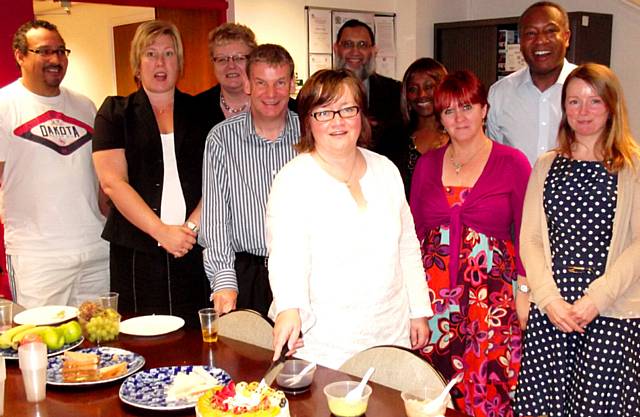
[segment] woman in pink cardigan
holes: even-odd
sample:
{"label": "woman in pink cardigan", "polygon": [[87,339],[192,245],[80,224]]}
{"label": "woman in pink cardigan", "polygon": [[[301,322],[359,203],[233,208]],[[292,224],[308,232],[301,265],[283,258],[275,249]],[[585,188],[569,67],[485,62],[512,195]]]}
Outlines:
{"label": "woman in pink cardigan", "polygon": [[[453,396],[458,408],[477,417],[488,416],[513,416],[511,400],[515,390],[520,359],[521,331],[516,312],[516,283],[519,275],[525,276],[517,255],[517,242],[511,238],[519,234],[523,200],[530,169],[529,161],[521,151],[494,142],[484,134],[483,125],[488,109],[486,90],[479,79],[471,72],[460,71],[446,76],[435,92],[435,109],[451,140],[449,145],[426,153],[419,159],[413,178],[411,193],[411,207],[422,250],[434,315],[429,322],[431,339],[421,353],[449,379],[461,373],[464,379],[454,389]],[[528,299],[523,299],[524,312],[528,306]]]}

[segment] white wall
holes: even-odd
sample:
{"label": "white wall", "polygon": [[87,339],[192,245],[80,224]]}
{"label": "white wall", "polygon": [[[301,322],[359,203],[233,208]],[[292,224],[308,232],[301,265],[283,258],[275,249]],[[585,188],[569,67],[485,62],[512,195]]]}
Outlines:
{"label": "white wall", "polygon": [[276,43],[285,46],[293,58],[300,77],[306,78],[308,72],[307,53],[307,41],[305,15],[305,6],[311,6],[315,7],[391,13],[396,13],[396,29],[397,51],[396,78],[400,78],[408,65],[416,58],[416,3],[421,0],[352,0],[347,3],[339,0],[273,0],[269,1],[261,0],[230,0],[232,11],[228,16],[229,20],[247,25],[255,32],[259,43]]}
{"label": "white wall", "polygon": [[[640,8],[634,7],[620,0],[555,0],[570,12],[575,11],[583,11],[613,14],[611,66],[618,76],[623,86],[628,107],[631,125],[636,138],[640,141],[640,77],[638,71],[640,67],[640,55],[637,50],[640,43]],[[423,20],[429,27],[425,37],[419,39],[416,46],[417,56],[433,56],[433,23],[518,16],[534,1],[532,0],[425,0],[418,3],[417,15],[419,20]]]}
{"label": "white wall", "polygon": [[[253,28],[260,42],[270,42],[283,44],[293,57],[300,76],[307,75],[307,43],[304,7],[308,6],[396,13],[396,34],[398,55],[395,78],[400,79],[408,65],[419,56],[433,56],[433,24],[441,22],[517,16],[534,0],[352,0],[347,3],[341,0],[229,0],[228,20],[243,23]],[[116,93],[114,62],[112,47],[112,26],[151,19],[154,15],[153,9],[73,3],[71,16],[61,15],[47,15],[42,17],[58,25],[71,51],[69,68],[64,84],[87,95],[99,106],[107,95],[112,95]],[[628,5],[620,0],[557,0],[569,11],[588,11],[614,14],[611,64],[624,85],[633,131],[640,139],[640,77],[637,70],[640,66],[640,54],[636,51],[640,41],[640,9]]]}
{"label": "white wall", "polygon": [[37,15],[37,17],[47,20],[57,25],[68,47],[71,51],[67,73],[63,82],[64,85],[87,96],[99,107],[106,96],[116,94],[115,64],[113,50],[113,39],[112,30],[113,26],[154,19],[155,13],[153,8],[109,6],[91,4],[73,3],[71,10],[71,15],[61,14],[57,11],[50,14]]}

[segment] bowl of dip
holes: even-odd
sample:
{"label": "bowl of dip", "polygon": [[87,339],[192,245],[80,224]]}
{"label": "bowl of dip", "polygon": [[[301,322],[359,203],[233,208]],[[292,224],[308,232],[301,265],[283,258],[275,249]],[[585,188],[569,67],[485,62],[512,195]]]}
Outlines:
{"label": "bowl of dip", "polygon": [[350,401],[345,398],[348,392],[355,388],[359,382],[355,381],[340,381],[329,384],[324,387],[324,393],[327,399],[329,408],[332,414],[337,417],[355,417],[363,415],[366,411],[369,398],[372,392],[372,388],[368,385],[366,385],[360,398]]}

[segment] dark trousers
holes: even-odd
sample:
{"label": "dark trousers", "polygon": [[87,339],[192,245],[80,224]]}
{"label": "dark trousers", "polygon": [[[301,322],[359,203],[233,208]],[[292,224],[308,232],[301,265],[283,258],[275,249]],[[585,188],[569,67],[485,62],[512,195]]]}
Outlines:
{"label": "dark trousers", "polygon": [[119,293],[119,310],[126,314],[142,315],[147,314],[169,314],[182,317],[189,327],[199,327],[198,309],[211,306],[208,297],[210,292],[209,285],[203,266],[202,249],[197,245],[183,257],[175,258],[160,247],[150,253],[132,249],[111,243],[110,248],[110,262],[111,290]]}
{"label": "dark trousers", "polygon": [[266,317],[273,297],[271,291],[268,277],[267,258],[244,252],[235,253],[235,268],[239,292],[236,304],[236,309],[251,309],[257,311]]}

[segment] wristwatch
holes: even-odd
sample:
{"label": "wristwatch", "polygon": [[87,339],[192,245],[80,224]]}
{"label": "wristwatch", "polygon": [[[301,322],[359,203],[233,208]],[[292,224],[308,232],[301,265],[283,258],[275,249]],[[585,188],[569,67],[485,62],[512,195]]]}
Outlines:
{"label": "wristwatch", "polygon": [[517,288],[518,288],[519,291],[525,294],[527,294],[530,292],[530,288],[525,284],[518,284]]}

